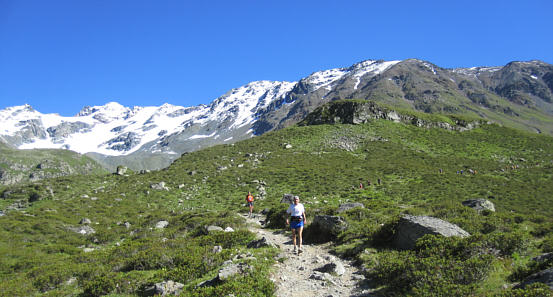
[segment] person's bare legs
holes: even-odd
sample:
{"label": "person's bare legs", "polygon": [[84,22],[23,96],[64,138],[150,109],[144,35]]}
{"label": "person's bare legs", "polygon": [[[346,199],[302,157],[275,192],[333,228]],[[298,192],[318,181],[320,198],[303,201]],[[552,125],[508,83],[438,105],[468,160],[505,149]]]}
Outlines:
{"label": "person's bare legs", "polygon": [[294,246],[294,253],[296,250],[296,229],[292,229],[293,244]]}
{"label": "person's bare legs", "polygon": [[301,253],[302,249],[302,236],[303,226],[298,229],[299,245],[299,250]]}

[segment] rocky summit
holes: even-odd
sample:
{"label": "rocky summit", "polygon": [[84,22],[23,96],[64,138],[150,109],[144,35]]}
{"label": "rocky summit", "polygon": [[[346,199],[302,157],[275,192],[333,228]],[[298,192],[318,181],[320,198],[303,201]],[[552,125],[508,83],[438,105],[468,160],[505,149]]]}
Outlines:
{"label": "rocky summit", "polygon": [[161,106],[138,107],[128,108],[114,102],[101,106],[85,107],[74,117],[65,117],[54,114],[42,114],[28,105],[10,107],[0,111],[0,141],[20,149],[50,148],[67,149],[88,155],[110,170],[114,170],[117,165],[124,165],[135,170],[164,168],[182,154],[218,144],[232,143],[300,122],[310,113],[326,103],[340,99],[362,99],[386,104],[392,107],[431,113],[446,113],[473,116],[502,125],[540,133],[553,135],[553,65],[538,61],[512,62],[504,66],[445,69],[426,61],[409,59],[402,61],[383,61],[367,60],[348,67],[318,71],[296,82],[256,81],[229,91],[209,104],[187,107],[165,104]]}

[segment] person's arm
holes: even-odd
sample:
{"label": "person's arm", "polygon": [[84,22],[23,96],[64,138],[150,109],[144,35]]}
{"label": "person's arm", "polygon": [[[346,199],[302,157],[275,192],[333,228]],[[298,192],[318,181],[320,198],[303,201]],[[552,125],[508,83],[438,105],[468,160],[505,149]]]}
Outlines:
{"label": "person's arm", "polygon": [[304,224],[306,224],[306,217],[305,210],[302,214],[303,216]]}
{"label": "person's arm", "polygon": [[[286,225],[289,225],[289,218],[288,217],[290,216],[287,215],[286,219]],[[288,214],[291,213],[291,211],[290,206],[286,211],[287,214]]]}

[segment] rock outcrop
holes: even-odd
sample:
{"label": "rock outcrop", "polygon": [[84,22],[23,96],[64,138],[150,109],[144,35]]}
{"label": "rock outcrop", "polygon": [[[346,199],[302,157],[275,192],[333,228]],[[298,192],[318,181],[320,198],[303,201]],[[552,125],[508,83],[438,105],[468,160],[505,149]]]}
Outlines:
{"label": "rock outcrop", "polygon": [[426,216],[419,216],[405,215],[399,220],[395,236],[393,239],[393,245],[399,249],[405,250],[414,248],[417,240],[418,239],[427,234],[441,235],[447,237],[454,236],[465,237],[470,236],[470,234],[456,225],[450,223],[437,218]]}
{"label": "rock outcrop", "polygon": [[364,205],[361,203],[355,202],[357,203],[345,203],[340,205],[337,211],[339,213],[344,212],[351,209],[358,208],[364,208]]}
{"label": "rock outcrop", "polygon": [[157,283],[152,286],[148,287],[144,292],[143,296],[159,296],[178,295],[180,294],[184,286],[185,285],[171,280],[170,280],[162,282],[158,283]]}
{"label": "rock outcrop", "polygon": [[314,217],[313,221],[309,227],[309,231],[304,234],[306,241],[318,243],[327,242],[334,239],[342,232],[347,229],[347,224],[343,218],[339,216],[322,215],[318,215]]}
{"label": "rock outcrop", "polygon": [[480,213],[481,212],[485,210],[495,212],[495,208],[493,203],[491,201],[484,199],[472,199],[461,202],[463,205],[472,208],[478,212]]}
{"label": "rock outcrop", "polygon": [[269,241],[266,237],[262,237],[261,239],[252,241],[249,243],[247,245],[248,248],[253,248],[272,247],[277,248],[279,247],[275,244]]}
{"label": "rock outcrop", "polygon": [[552,291],[553,289],[553,268],[549,268],[549,269],[544,270],[531,275],[518,285],[514,287],[517,288],[525,288],[525,287],[535,283],[543,283],[547,285]]}
{"label": "rock outcrop", "polygon": [[449,122],[424,119],[407,113],[401,113],[395,110],[384,107],[372,101],[365,101],[346,100],[335,102],[317,108],[302,121],[298,125],[338,124],[362,124],[373,120],[382,119],[428,128],[441,128],[449,130],[463,131],[475,128],[486,123],[483,121],[473,121],[469,122],[459,119],[449,119]]}
{"label": "rock outcrop", "polygon": [[281,200],[280,199],[280,203],[293,204],[293,201],[294,195],[290,194],[284,194]]}

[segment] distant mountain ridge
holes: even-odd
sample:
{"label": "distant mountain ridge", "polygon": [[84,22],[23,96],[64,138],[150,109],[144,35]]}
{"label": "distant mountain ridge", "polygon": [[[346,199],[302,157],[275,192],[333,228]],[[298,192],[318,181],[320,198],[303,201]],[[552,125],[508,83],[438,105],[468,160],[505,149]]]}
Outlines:
{"label": "distant mountain ridge", "polygon": [[167,104],[157,107],[126,107],[114,102],[102,106],[86,107],[74,117],[64,117],[54,114],[42,114],[28,105],[11,107],[0,111],[0,140],[14,147],[22,149],[41,148],[62,148],[88,154],[106,167],[111,169],[120,164],[136,169],[155,169],[165,167],[183,153],[218,144],[231,143],[297,123],[317,108],[331,101],[342,99],[363,99],[384,103],[393,107],[416,110],[428,113],[448,113],[480,117],[506,126],[553,135],[553,65],[538,61],[512,62],[502,67],[480,67],[453,69],[445,69],[428,62],[414,59],[399,61],[381,61],[367,60],[345,68],[338,68],[316,72],[296,82],[256,81],[232,90],[207,105],[184,107]]}

